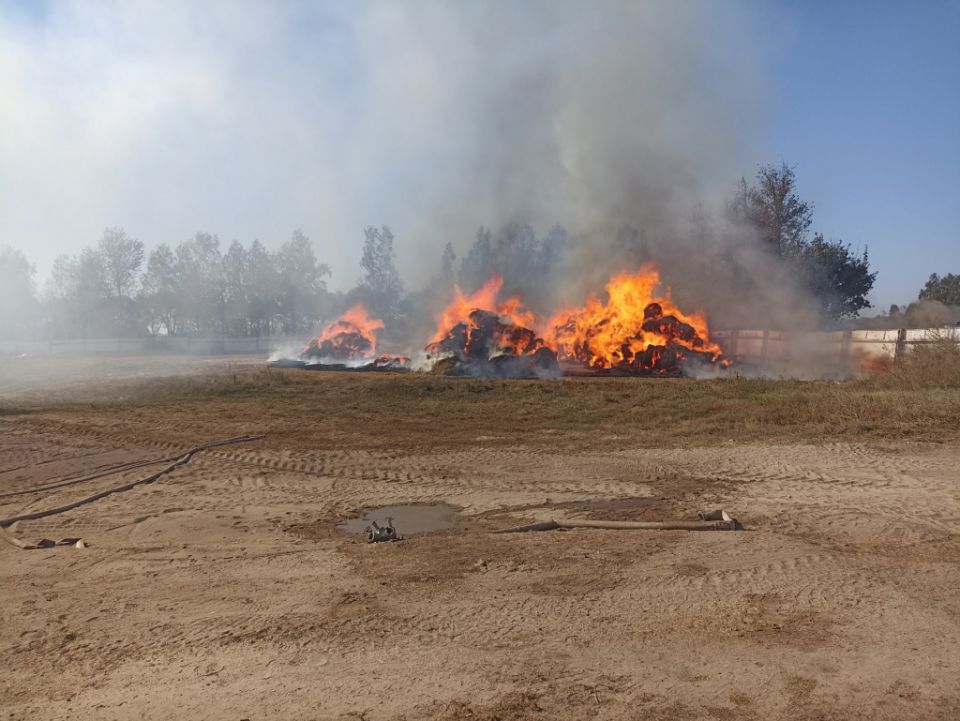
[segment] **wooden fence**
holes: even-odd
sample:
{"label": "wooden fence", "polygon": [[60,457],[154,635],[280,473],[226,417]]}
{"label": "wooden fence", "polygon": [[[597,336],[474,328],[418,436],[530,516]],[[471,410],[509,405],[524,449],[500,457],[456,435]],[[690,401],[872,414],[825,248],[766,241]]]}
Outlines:
{"label": "wooden fence", "polygon": [[739,363],[763,367],[809,362],[820,367],[833,367],[840,372],[848,371],[853,372],[872,365],[893,363],[903,358],[912,347],[946,337],[960,343],[960,328],[867,330],[804,333],[767,330],[732,330],[711,332],[711,338],[717,341],[726,355]]}

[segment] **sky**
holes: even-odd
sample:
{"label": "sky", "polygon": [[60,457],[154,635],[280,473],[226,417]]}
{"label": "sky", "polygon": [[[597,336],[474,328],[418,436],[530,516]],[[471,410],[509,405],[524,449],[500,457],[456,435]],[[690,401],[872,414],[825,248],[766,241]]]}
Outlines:
{"label": "sky", "polygon": [[814,230],[868,252],[878,279],[871,298],[878,309],[911,301],[930,273],[960,271],[960,1],[911,2],[759,2],[537,3],[412,1],[302,2],[111,0],[0,0],[0,243],[19,248],[36,264],[40,286],[55,256],[95,244],[105,226],[121,226],[147,244],[176,243],[201,230],[274,248],[301,227],[333,270],[331,287],[347,288],[357,280],[363,225],[389,224],[397,236],[401,270],[412,286],[428,278],[446,239],[463,251],[479,225],[527,217],[542,225],[558,219],[586,235],[603,232],[603,218],[662,222],[696,200],[716,204],[741,175],[751,176],[759,163],[784,161],[796,167],[801,195],[814,204]]}
{"label": "sky", "polygon": [[815,203],[814,229],[868,250],[872,267],[879,273],[872,299],[878,309],[913,300],[930,273],[960,273],[960,1],[926,0],[919,2],[791,2],[784,6],[783,21],[788,38],[786,48],[773,69],[777,108],[770,125],[769,153],[797,166],[801,194]]}

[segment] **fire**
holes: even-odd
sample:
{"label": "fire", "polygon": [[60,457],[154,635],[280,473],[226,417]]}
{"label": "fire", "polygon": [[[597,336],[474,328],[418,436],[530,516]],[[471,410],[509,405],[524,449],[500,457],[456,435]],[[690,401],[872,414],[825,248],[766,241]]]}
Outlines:
{"label": "fire", "polygon": [[533,327],[536,322],[536,315],[523,309],[521,300],[515,296],[499,303],[497,299],[503,284],[503,278],[494,274],[477,292],[466,296],[458,286],[454,287],[454,300],[448,305],[439,318],[437,330],[429,342],[433,344],[441,341],[459,324],[471,325],[475,322],[471,320],[471,315],[478,310],[494,312],[511,325],[523,327]]}
{"label": "fire", "polygon": [[458,287],[454,288],[454,299],[441,314],[437,330],[426,349],[429,354],[436,357],[452,358],[461,371],[485,375],[530,376],[554,373],[557,369],[556,355],[535,332],[536,316],[524,308],[519,298],[514,297],[498,302],[497,297],[503,285],[502,277],[494,276],[475,293],[466,296]]}
{"label": "fire", "polygon": [[712,363],[719,361],[722,351],[717,344],[710,341],[706,319],[699,313],[688,314],[681,311],[672,303],[668,289],[660,298],[656,293],[660,280],[658,267],[648,263],[635,274],[620,274],[611,278],[606,286],[607,301],[590,295],[583,307],[562,310],[548,321],[543,335],[547,344],[556,350],[561,361],[576,362],[591,368],[617,368],[660,373],[678,370],[684,359],[694,357]]}
{"label": "fire", "polygon": [[648,263],[635,274],[624,273],[612,277],[606,285],[606,301],[591,295],[582,307],[562,310],[543,323],[515,297],[498,302],[503,280],[495,275],[475,293],[467,295],[456,287],[454,299],[440,316],[438,329],[427,348],[429,355],[451,359],[456,371],[489,375],[556,373],[559,362],[592,370],[644,374],[679,374],[692,361],[714,365],[727,365],[720,347],[710,340],[707,322],[703,313],[683,313],[672,302],[669,289],[659,294],[660,278],[657,266]]}
{"label": "fire", "polygon": [[328,359],[336,361],[345,361],[372,358],[377,355],[377,340],[375,332],[384,327],[383,321],[370,317],[366,308],[361,304],[357,304],[345,312],[342,316],[325,327],[319,336],[310,341],[304,349],[303,356],[307,357]]}
{"label": "fire", "polygon": [[408,369],[410,362],[410,357],[401,355],[391,354],[383,354],[376,358],[372,363],[373,367],[379,369],[389,369],[393,370],[402,369]]}

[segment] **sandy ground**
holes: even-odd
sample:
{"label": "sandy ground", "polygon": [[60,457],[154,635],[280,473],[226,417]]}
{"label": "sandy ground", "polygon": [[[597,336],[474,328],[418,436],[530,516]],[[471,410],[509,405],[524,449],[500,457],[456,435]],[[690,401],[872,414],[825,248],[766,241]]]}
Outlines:
{"label": "sandy ground", "polygon": [[[960,719],[960,447],[948,444],[726,445],[677,449],[629,448],[603,453],[488,444],[482,436],[464,448],[432,449],[427,426],[420,443],[344,450],[311,449],[309,444],[254,443],[207,451],[157,482],[51,518],[16,524],[15,535],[30,541],[82,536],[90,547],[22,551],[0,543],[0,646],[6,664],[0,679],[0,719],[455,719]],[[66,414],[0,416],[0,493],[28,488],[123,462],[172,456],[186,447],[167,441],[185,420],[174,408],[158,408],[148,423],[84,424]],[[454,529],[370,546],[335,529],[337,522],[366,506],[443,501],[460,509]],[[741,533],[580,531],[491,536],[491,529],[548,518],[685,518],[719,506],[736,514],[749,530]],[[45,493],[0,498],[0,518],[63,503],[146,473],[140,469]],[[233,435],[211,424],[203,439]]]}

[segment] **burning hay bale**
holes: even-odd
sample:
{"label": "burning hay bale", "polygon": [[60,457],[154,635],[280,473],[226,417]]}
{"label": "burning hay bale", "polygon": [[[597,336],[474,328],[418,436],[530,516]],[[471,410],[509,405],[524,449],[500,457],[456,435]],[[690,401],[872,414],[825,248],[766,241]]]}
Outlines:
{"label": "burning hay bale", "polygon": [[370,318],[364,305],[357,304],[345,312],[342,316],[325,327],[321,333],[307,344],[301,355],[301,359],[308,363],[341,363],[366,359],[376,356],[377,344],[376,331],[382,329],[384,324],[381,320]]}
{"label": "burning hay bale", "polygon": [[656,297],[655,290],[660,284],[659,272],[654,265],[646,265],[635,274],[621,274],[613,277],[606,286],[608,299],[605,303],[592,295],[583,307],[561,311],[548,322],[547,342],[556,349],[560,361],[594,371],[611,371],[639,375],[682,375],[696,366],[727,366],[720,347],[710,340],[705,317],[700,314],[686,314],[674,306],[667,291],[665,298]]}
{"label": "burning hay bale", "polygon": [[701,314],[685,314],[673,305],[668,293],[660,298],[654,292],[661,282],[657,268],[649,264],[633,275],[621,274],[611,279],[606,288],[608,299],[604,302],[592,295],[583,307],[563,310],[544,323],[523,308],[519,298],[496,301],[503,280],[496,276],[471,297],[455,288],[455,299],[442,314],[439,330],[425,350],[437,373],[491,377],[553,377],[562,374],[573,375],[682,375],[700,367],[727,367],[719,345],[710,341],[706,320]]}
{"label": "burning hay bale", "polygon": [[410,367],[410,358],[406,356],[390,354],[382,354],[367,365],[376,370],[409,371]]}
{"label": "burning hay bale", "polygon": [[[437,330],[424,349],[427,365],[433,374],[493,378],[554,378],[563,375],[637,375],[670,376],[690,374],[702,368],[725,368],[729,363],[718,344],[710,339],[706,319],[701,313],[684,313],[672,303],[669,290],[658,295],[659,271],[654,265],[646,265],[636,273],[615,275],[606,285],[606,301],[591,295],[582,307],[566,308],[545,320],[528,311],[517,297],[498,299],[504,281],[496,275],[474,293],[469,295],[454,287],[454,299],[439,316]],[[376,332],[383,328],[383,321],[370,317],[363,305],[356,305],[328,326],[305,347],[299,358],[274,361],[273,366],[318,370],[409,371],[410,358],[378,353]]]}
{"label": "burning hay bale", "polygon": [[444,374],[484,377],[527,378],[557,377],[560,372],[556,354],[535,331],[527,327],[534,319],[532,315],[525,312],[516,298],[497,304],[496,298],[503,280],[496,276],[473,296],[465,297],[459,289],[455,289],[455,300],[442,315],[440,328],[426,349],[428,358],[433,364],[436,373],[439,368]]}
{"label": "burning hay bale", "polygon": [[383,321],[371,317],[363,305],[357,304],[344,313],[341,317],[327,325],[320,334],[306,345],[298,359],[278,359],[270,363],[271,367],[292,368],[302,368],[312,370],[402,371],[409,370],[409,357],[389,354],[377,354],[377,339],[376,332],[384,327]]}
{"label": "burning hay bale", "polygon": [[450,374],[489,377],[531,378],[557,376],[559,371],[556,354],[530,329],[510,324],[494,311],[479,309],[470,312],[467,320],[456,324],[444,338],[429,345],[427,351],[429,357],[452,361],[444,364]]}

